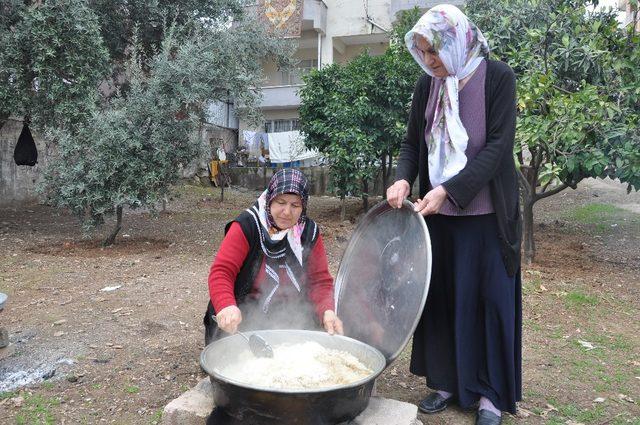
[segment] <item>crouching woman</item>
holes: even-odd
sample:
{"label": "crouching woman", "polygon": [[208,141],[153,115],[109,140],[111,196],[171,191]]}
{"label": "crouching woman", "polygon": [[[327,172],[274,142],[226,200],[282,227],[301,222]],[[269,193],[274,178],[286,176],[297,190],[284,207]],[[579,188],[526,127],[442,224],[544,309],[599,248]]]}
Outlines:
{"label": "crouching woman", "polygon": [[232,334],[240,328],[247,330],[283,328],[311,329],[321,327],[331,334],[343,334],[342,323],[334,312],[333,279],[328,269],[328,261],[319,228],[314,221],[307,217],[308,193],[308,180],[303,173],[295,169],[282,169],[273,175],[268,186],[251,208],[246,210],[226,226],[224,238],[211,267],[208,281],[210,300],[204,319],[206,345],[222,336],[224,332]]}

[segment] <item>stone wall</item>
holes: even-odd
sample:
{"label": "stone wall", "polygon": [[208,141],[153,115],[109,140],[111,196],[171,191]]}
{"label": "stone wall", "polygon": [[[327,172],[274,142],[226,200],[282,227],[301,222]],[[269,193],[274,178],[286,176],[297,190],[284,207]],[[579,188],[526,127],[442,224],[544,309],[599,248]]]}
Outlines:
{"label": "stone wall", "polygon": [[[278,170],[277,168],[257,167],[233,167],[228,169],[231,176],[231,185],[238,186],[253,190],[264,190],[272,176]],[[328,193],[329,169],[326,167],[308,167],[299,169],[305,173],[310,183],[310,195],[323,195]]]}
{"label": "stone wall", "polygon": [[[232,185],[243,187],[253,190],[264,190],[273,174],[279,169],[275,168],[254,167],[233,167],[229,169]],[[299,169],[308,177],[310,184],[310,194],[315,196],[322,195],[330,195],[329,190],[330,171],[329,167],[321,166],[315,166],[313,167],[303,167]],[[384,190],[381,177],[379,177],[369,191],[371,196],[381,196]]]}
{"label": "stone wall", "polygon": [[[0,207],[18,206],[38,202],[39,198],[36,192],[36,187],[42,177],[42,173],[49,157],[49,151],[42,137],[32,130],[32,134],[36,143],[38,154],[38,162],[34,167],[16,165],[13,158],[14,152],[23,124],[22,120],[9,119],[0,130]],[[206,124],[201,129],[202,150],[203,156],[182,169],[181,176],[185,179],[192,179],[196,177],[206,181],[208,173],[207,164],[213,157],[218,147],[222,147],[227,151],[233,151],[237,135],[233,130]]]}
{"label": "stone wall", "polygon": [[43,139],[36,133],[32,129],[32,134],[36,143],[38,154],[38,162],[34,167],[16,165],[13,157],[14,151],[16,145],[24,123],[21,120],[9,119],[0,130],[0,207],[14,206],[37,202],[38,198],[36,191],[36,186],[40,179],[47,159],[46,146]]}

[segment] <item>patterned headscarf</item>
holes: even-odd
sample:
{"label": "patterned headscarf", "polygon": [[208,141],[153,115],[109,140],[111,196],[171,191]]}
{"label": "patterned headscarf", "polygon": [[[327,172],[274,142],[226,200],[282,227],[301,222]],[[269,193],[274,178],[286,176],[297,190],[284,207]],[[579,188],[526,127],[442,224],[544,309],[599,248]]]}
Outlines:
{"label": "patterned headscarf", "polygon": [[[258,199],[257,204],[258,215],[261,224],[267,232],[263,232],[264,236],[269,238],[269,241],[262,241],[268,245],[280,241],[286,238],[298,261],[302,264],[302,247],[301,238],[307,219],[307,206],[309,195],[309,185],[306,176],[300,171],[296,169],[281,169],[273,175],[267,188]],[[288,229],[278,229],[271,213],[270,204],[276,196],[287,193],[295,194],[301,196],[302,206],[302,211],[298,222],[292,227]],[[267,231],[271,228],[278,230],[275,234],[271,234]]]}
{"label": "patterned headscarf", "polygon": [[[466,164],[467,159],[465,153],[469,136],[460,119],[459,110],[458,86],[459,81],[470,75],[480,64],[489,51],[487,41],[479,29],[455,6],[443,4],[433,7],[423,15],[413,28],[405,35],[405,42],[411,54],[426,73],[433,77],[430,96],[437,96],[434,116],[430,134],[427,135],[429,172],[431,186],[435,187],[448,180],[460,172]],[[437,78],[425,63],[422,53],[416,47],[415,36],[421,36],[429,42],[437,52],[449,75],[445,79]]]}
{"label": "patterned headscarf", "polygon": [[306,212],[309,195],[308,185],[308,181],[305,175],[300,171],[296,169],[281,169],[273,175],[268,186],[266,196],[266,208],[269,224],[273,227],[277,229],[276,223],[271,214],[270,205],[274,198],[282,194],[295,194],[300,196],[302,201],[302,212],[297,224],[303,224],[306,219]]}

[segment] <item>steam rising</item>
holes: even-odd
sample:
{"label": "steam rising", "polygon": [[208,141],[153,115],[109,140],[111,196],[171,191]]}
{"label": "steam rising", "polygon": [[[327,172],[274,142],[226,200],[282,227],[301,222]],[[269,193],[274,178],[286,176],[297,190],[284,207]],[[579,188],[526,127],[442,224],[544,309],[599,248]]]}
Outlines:
{"label": "steam rising", "polygon": [[261,292],[257,297],[250,295],[245,298],[244,302],[240,303],[239,307],[242,311],[243,319],[239,330],[282,329],[296,329],[317,330],[321,328],[313,305],[309,299],[307,283],[302,276],[296,276],[302,287],[301,293],[289,282],[281,284],[276,291],[271,301],[267,303],[267,299],[274,286],[273,281],[265,280],[260,284]]}

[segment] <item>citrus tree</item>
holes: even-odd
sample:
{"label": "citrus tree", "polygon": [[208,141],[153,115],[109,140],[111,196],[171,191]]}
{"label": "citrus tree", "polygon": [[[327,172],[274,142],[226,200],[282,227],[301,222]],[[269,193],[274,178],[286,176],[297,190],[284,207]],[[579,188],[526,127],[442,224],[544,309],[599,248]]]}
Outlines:
{"label": "citrus tree", "polygon": [[415,9],[407,13],[399,20],[392,36],[392,44],[382,56],[371,56],[367,51],[345,64],[333,64],[311,73],[305,77],[305,86],[301,91],[302,104],[300,108],[301,129],[305,136],[305,143],[308,147],[318,149],[328,160],[331,166],[330,174],[333,191],[343,199],[348,195],[363,197],[364,210],[368,207],[368,193],[374,179],[382,175],[383,185],[386,189],[392,165],[392,158],[396,155],[405,132],[413,89],[421,72],[396,34],[402,33],[409,22],[417,18],[419,12]]}
{"label": "citrus tree", "polygon": [[617,178],[628,184],[628,190],[640,188],[640,136],[639,131],[640,83],[637,72],[640,67],[639,38],[633,25],[621,29],[612,12],[595,10],[598,1],[577,0],[470,0],[466,11],[488,38],[494,56],[508,63],[517,74],[518,114],[515,153],[518,161],[524,223],[524,252],[526,261],[531,261],[535,253],[533,233],[533,207],[536,202],[568,188],[575,188],[578,182],[587,177]]}

